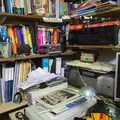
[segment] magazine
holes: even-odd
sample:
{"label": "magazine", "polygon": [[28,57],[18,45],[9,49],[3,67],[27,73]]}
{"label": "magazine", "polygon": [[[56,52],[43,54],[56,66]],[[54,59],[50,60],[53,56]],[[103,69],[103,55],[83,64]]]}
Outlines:
{"label": "magazine", "polygon": [[61,89],[50,93],[46,95],[42,96],[41,97],[37,99],[37,103],[38,102],[44,107],[50,109],[59,109],[65,107],[66,104],[78,98],[79,97],[80,97],[79,93],[76,92],[76,91],[65,88],[66,89]]}

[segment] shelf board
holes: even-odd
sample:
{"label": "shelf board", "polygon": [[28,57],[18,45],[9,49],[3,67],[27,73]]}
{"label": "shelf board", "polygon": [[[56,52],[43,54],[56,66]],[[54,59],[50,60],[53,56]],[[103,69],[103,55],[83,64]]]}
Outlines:
{"label": "shelf board", "polygon": [[27,102],[25,101],[23,101],[23,102],[19,104],[11,102],[7,103],[4,103],[0,105],[0,114],[11,111],[17,109],[18,109],[22,107],[27,106]]}
{"label": "shelf board", "polygon": [[[4,12],[0,12],[0,17],[7,17],[7,20],[16,21],[29,21],[27,22],[35,21],[44,22],[43,19],[43,17],[35,15],[24,15],[12,14]],[[63,20],[64,25],[65,24],[70,22],[72,20],[67,19],[65,20]],[[58,23],[59,23],[59,22],[58,21]],[[56,24],[56,23],[55,22],[55,24]]]}
{"label": "shelf board", "polygon": [[117,48],[115,46],[111,45],[67,45],[67,48],[82,48],[80,49],[85,48],[99,48],[110,49]]}
{"label": "shelf board", "polygon": [[7,17],[13,19],[17,20],[16,19],[22,20],[35,21],[35,20],[38,21],[36,20],[43,21],[43,18],[39,16],[31,15],[24,15],[12,14],[4,12],[0,12],[0,17]]}
{"label": "shelf board", "polygon": [[86,15],[89,16],[95,16],[108,17],[114,17],[118,18],[116,17],[120,18],[119,13],[120,15],[120,7],[115,7],[111,9],[106,11],[100,11],[88,14]]}
{"label": "shelf board", "polygon": [[[50,55],[48,54],[41,55],[39,54],[37,55],[23,56],[14,57],[8,58],[0,58],[0,62],[7,62],[12,61],[10,62],[14,61],[25,60],[30,59],[39,58],[50,57]],[[66,55],[72,55],[76,52],[66,52],[64,53],[59,54],[63,56]],[[54,55],[53,54],[53,56],[54,56]],[[55,56],[56,56],[56,55],[55,54]]]}

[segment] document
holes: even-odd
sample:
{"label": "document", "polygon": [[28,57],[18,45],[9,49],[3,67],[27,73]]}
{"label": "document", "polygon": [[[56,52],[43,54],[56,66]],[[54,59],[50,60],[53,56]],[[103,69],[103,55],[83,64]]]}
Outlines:
{"label": "document", "polygon": [[59,76],[53,73],[50,73],[46,72],[41,68],[39,66],[39,68],[29,73],[28,76],[27,80],[17,85],[17,88],[20,88],[24,90],[28,88],[36,85],[47,81],[51,81],[50,80],[55,78]]}

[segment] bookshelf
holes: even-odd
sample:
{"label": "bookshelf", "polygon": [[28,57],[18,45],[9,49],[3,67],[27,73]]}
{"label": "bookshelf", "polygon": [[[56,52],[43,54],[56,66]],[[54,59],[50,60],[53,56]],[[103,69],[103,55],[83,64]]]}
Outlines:
{"label": "bookshelf", "polygon": [[11,102],[3,104],[0,105],[0,114],[8,112],[13,110],[18,109],[22,107],[22,108],[26,106],[27,106],[27,102],[24,100],[22,103],[18,104]]}
{"label": "bookshelf", "polygon": [[112,45],[67,45],[67,48],[96,48],[107,49],[111,49],[118,48]]}
{"label": "bookshelf", "polygon": [[107,17],[116,18],[120,18],[118,15],[120,14],[120,7],[114,7],[114,8],[104,11],[98,12],[100,11],[92,13],[86,15],[89,16],[94,16]]}

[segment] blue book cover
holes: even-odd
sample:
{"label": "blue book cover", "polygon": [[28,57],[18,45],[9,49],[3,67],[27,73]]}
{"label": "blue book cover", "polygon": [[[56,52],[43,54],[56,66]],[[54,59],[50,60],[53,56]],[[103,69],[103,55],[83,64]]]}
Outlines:
{"label": "blue book cover", "polygon": [[7,4],[8,2],[7,6],[8,4],[7,8],[8,6],[8,13],[13,13],[12,6],[12,0],[8,0]]}
{"label": "blue book cover", "polygon": [[96,10],[96,8],[92,9],[90,9],[82,11],[76,12],[76,14],[80,16],[81,15],[83,15],[95,12]]}
{"label": "blue book cover", "polygon": [[17,28],[17,33],[19,45],[22,45],[22,41],[20,35],[20,30],[21,29]]}
{"label": "blue book cover", "polygon": [[48,43],[51,44],[51,33],[52,32],[48,31]]}
{"label": "blue book cover", "polygon": [[42,65],[43,71],[44,69],[47,73],[48,71],[49,63],[49,59],[47,58],[42,58]]}
{"label": "blue book cover", "polygon": [[24,41],[24,36],[22,28],[20,26],[20,36],[22,44],[26,43]]}

